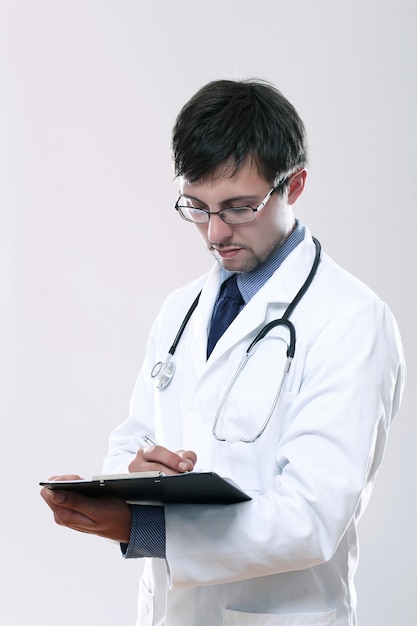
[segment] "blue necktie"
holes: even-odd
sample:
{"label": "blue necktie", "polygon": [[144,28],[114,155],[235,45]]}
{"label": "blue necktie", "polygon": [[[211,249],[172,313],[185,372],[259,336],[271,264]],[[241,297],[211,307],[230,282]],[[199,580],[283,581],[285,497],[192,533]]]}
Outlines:
{"label": "blue necktie", "polygon": [[241,306],[245,303],[237,285],[237,274],[234,274],[224,282],[221,288],[219,297],[214,308],[208,340],[207,349],[207,358],[209,357],[215,345],[226,329],[237,315]]}

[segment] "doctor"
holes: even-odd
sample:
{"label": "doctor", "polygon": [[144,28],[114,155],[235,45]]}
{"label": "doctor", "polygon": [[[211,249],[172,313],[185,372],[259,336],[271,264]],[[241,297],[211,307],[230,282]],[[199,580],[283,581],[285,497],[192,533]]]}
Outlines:
{"label": "doctor", "polygon": [[[384,451],[391,422],[399,407],[405,375],[400,337],[390,310],[369,288],[336,265],[294,216],[293,207],[306,186],[306,141],[303,123],[292,105],[271,85],[258,81],[219,81],[204,86],[180,111],[173,133],[173,152],[180,193],[175,208],[180,217],[193,224],[216,261],[212,271],[168,296],[151,332],[144,362],[133,394],[130,417],[112,433],[103,471],[109,473],[160,469],[168,474],[201,469],[232,478],[253,498],[246,503],[221,506],[192,505],[130,506],[115,498],[96,500],[75,494],[41,491],[59,524],[119,541],[126,558],[145,558],[139,593],[138,625],[143,626],[308,626],[356,626],[354,578],[358,553],[356,525],[367,504]],[[226,280],[236,281],[225,300],[236,300],[234,318],[212,338],[217,309],[223,305]],[[255,337],[265,328],[248,357],[244,358]],[[144,445],[143,434],[148,434],[158,445]],[[229,315],[222,311],[219,323]]]}

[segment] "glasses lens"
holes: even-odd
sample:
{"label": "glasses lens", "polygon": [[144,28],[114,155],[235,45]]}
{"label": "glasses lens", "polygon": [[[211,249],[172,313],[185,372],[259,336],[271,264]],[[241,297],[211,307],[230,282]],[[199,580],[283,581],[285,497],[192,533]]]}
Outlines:
{"label": "glasses lens", "polygon": [[177,205],[176,209],[177,208],[180,214],[185,220],[196,223],[206,223],[209,221],[209,217],[206,211],[189,206]]}
{"label": "glasses lens", "polygon": [[225,209],[219,213],[224,222],[231,224],[242,224],[251,222],[255,220],[255,214],[253,209],[249,207],[238,207],[234,208]]}

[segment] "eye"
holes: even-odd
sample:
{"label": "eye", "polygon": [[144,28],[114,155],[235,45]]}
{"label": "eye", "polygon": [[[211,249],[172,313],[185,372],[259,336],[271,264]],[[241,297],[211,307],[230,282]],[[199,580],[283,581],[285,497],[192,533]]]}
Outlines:
{"label": "eye", "polygon": [[193,206],[189,206],[185,208],[187,208],[188,212],[194,214],[199,215],[207,213],[208,212],[203,209],[201,209]]}

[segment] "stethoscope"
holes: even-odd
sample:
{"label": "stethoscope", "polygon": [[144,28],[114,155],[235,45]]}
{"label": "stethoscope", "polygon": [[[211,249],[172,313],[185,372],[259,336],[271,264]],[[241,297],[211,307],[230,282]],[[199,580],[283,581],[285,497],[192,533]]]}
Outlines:
{"label": "stethoscope", "polygon": [[[303,297],[310,286],[316,273],[320,262],[321,252],[321,246],[319,241],[313,236],[314,244],[316,248],[313,264],[309,273],[304,283],[292,301],[288,306],[283,316],[265,325],[259,332],[248,348],[244,357],[238,371],[243,369],[244,365],[258,342],[266,336],[271,330],[277,326],[284,326],[288,329],[290,336],[290,341],[288,345],[287,354],[286,371],[288,372],[295,353],[296,334],[294,325],[289,319],[295,308]],[[151,371],[151,375],[157,389],[165,389],[172,380],[175,373],[175,364],[172,360],[185,329],[192,315],[197,307],[201,292],[201,290],[188,310],[179,328],[171,347],[168,351],[168,355],[164,362],[160,361],[154,365]],[[233,382],[237,379],[238,372],[233,377]]]}

